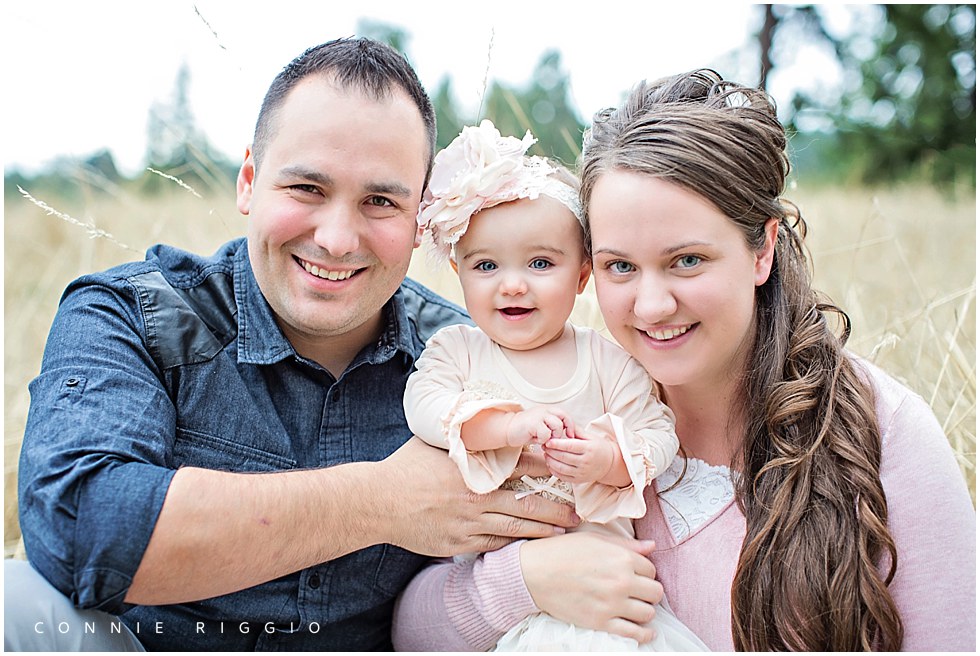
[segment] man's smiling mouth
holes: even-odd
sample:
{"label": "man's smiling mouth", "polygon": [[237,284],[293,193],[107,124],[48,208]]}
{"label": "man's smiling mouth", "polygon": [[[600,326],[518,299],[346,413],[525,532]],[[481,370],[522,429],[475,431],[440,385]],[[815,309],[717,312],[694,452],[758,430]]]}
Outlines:
{"label": "man's smiling mouth", "polygon": [[307,272],[320,278],[333,281],[347,280],[355,274],[359,270],[332,270],[322,269],[303,260],[297,258],[297,260],[304,268]]}

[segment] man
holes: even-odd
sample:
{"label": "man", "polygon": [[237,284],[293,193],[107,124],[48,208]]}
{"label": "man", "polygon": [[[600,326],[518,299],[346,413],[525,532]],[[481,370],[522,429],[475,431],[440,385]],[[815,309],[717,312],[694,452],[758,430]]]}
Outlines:
{"label": "man", "polygon": [[34,648],[266,649],[339,650],[389,649],[393,599],[427,558],[496,548],[516,538],[551,535],[576,521],[568,508],[533,497],[518,502],[510,492],[469,495],[445,454],[410,440],[402,409],[403,387],[428,336],[443,325],[467,320],[462,311],[405,277],[413,248],[421,242],[415,216],[433,159],[435,128],[432,106],[407,61],[388,47],[365,39],[344,39],[310,49],[281,71],[266,95],[237,183],[238,210],[249,217],[247,239],[231,242],[208,259],[158,245],[145,260],[76,280],[66,291],[48,341],[40,376],[31,383],[32,401],[18,470],[21,525],[30,564],[77,608],[109,612],[89,628],[57,595],[44,595],[45,613],[21,602],[40,597],[32,569],[7,562],[7,648],[26,648],[14,634],[81,642],[32,643]]}

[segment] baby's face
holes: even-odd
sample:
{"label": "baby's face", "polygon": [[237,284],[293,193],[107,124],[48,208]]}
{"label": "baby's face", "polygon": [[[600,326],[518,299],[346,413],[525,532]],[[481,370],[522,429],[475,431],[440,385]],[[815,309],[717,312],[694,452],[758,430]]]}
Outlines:
{"label": "baby's face", "polygon": [[576,295],[582,292],[591,272],[591,264],[584,252],[582,230],[575,216],[559,201],[543,195],[534,200],[523,199],[506,203],[481,211],[472,217],[466,232],[456,246],[455,261],[467,308],[474,322],[499,345],[515,350],[531,350],[560,337],[574,305]]}

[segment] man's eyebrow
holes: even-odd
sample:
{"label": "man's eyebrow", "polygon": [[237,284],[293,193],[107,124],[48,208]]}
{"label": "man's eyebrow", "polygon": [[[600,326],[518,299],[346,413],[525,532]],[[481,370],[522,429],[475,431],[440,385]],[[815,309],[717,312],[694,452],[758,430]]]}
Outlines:
{"label": "man's eyebrow", "polygon": [[401,183],[392,181],[393,182],[385,182],[369,183],[365,189],[371,193],[390,195],[402,197],[408,197],[413,194],[411,190]]}
{"label": "man's eyebrow", "polygon": [[318,183],[324,186],[329,186],[333,184],[332,178],[328,175],[316,170],[298,166],[288,166],[279,171],[280,176],[290,178],[300,179]]}

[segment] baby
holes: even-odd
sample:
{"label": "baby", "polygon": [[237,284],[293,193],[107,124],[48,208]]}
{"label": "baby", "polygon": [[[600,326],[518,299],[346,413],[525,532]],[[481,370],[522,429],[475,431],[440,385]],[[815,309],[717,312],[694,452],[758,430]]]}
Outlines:
{"label": "baby", "polygon": [[[552,477],[517,481],[519,495],[541,493],[574,505],[583,522],[579,529],[633,537],[632,519],[645,514],[644,490],[671,462],[679,449],[671,413],[659,400],[645,370],[623,350],[594,331],[568,323],[577,295],[583,291],[591,274],[591,262],[586,252],[576,179],[566,170],[525,152],[535,141],[529,132],[523,140],[501,136],[489,120],[467,128],[435,158],[433,173],[419,212],[419,222],[431,242],[434,258],[448,260],[460,279],[465,305],[477,327],[449,326],[432,335],[406,387],[405,408],[409,427],[424,441],[447,450],[470,489],[481,494],[500,487],[510,477],[524,449],[540,449]],[[613,634],[573,627],[542,613],[527,618],[498,641],[497,651],[598,650],[705,650],[704,645],[663,606],[653,621],[657,638],[646,646]]]}

